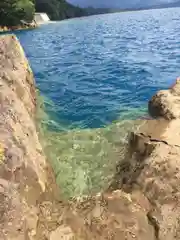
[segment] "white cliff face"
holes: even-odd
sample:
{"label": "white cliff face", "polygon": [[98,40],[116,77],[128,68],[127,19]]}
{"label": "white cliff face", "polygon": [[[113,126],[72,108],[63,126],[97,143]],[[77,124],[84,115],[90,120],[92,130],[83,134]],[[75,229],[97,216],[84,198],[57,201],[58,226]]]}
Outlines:
{"label": "white cliff face", "polygon": [[34,20],[35,20],[37,24],[41,24],[49,22],[50,20],[47,14],[45,13],[35,13],[35,17]]}

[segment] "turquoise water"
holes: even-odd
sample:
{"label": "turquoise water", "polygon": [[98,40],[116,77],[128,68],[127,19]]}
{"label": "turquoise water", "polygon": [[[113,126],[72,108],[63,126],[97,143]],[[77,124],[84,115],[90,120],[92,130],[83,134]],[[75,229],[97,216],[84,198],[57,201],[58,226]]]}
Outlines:
{"label": "turquoise water", "polygon": [[127,130],[131,130],[136,124],[132,121],[147,113],[147,102],[157,90],[169,87],[179,74],[180,58],[180,8],[175,9],[167,9],[130,12],[111,14],[68,20],[46,25],[32,31],[25,31],[17,33],[33,69],[38,87],[46,100],[46,109],[49,116],[48,122],[49,128],[57,131],[49,133],[48,153],[51,157],[53,166],[57,176],[57,180],[66,194],[76,195],[90,191],[102,189],[112,175],[115,165],[119,161],[124,145]]}

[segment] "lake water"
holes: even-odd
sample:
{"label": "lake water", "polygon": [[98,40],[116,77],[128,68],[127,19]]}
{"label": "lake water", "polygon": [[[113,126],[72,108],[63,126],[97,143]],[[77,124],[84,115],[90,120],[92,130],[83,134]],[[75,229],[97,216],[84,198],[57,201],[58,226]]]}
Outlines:
{"label": "lake water", "polygon": [[48,151],[53,160],[53,164],[58,180],[66,193],[76,195],[93,190],[97,191],[104,186],[113,173],[115,164],[119,159],[122,144],[126,131],[134,126],[131,120],[136,119],[147,113],[147,102],[157,90],[169,87],[180,73],[180,8],[166,9],[119,13],[102,15],[63,21],[43,26],[35,30],[18,32],[17,35],[21,42],[34,72],[38,88],[45,98],[46,110],[49,115],[48,126],[51,130],[49,134],[50,140]]}

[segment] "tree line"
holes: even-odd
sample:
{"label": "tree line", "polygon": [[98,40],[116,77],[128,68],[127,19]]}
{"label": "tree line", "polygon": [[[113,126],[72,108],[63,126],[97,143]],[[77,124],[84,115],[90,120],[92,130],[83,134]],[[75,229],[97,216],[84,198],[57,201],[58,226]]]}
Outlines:
{"label": "tree line", "polygon": [[19,24],[21,24],[21,20],[23,20],[27,22],[31,22],[33,20],[35,11],[40,12],[46,12],[49,16],[51,20],[60,20],[68,18],[77,17],[87,15],[86,11],[84,9],[74,6],[73,5],[68,3],[64,0],[0,0],[0,25],[3,26],[15,26]]}
{"label": "tree line", "polygon": [[33,0],[0,0],[0,25],[3,26],[14,26],[20,24],[20,22],[21,20],[32,21],[35,11],[35,6]]}
{"label": "tree line", "polygon": [[37,12],[46,12],[49,16],[51,20],[60,20],[69,18],[78,17],[86,15],[86,14],[85,10],[79,7],[77,7],[69,3],[68,3],[64,0],[36,0],[35,7]]}

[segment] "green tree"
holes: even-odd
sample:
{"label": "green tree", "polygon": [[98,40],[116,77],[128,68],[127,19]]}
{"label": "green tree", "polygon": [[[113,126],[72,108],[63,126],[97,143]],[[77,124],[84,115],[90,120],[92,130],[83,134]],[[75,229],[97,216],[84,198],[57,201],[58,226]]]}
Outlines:
{"label": "green tree", "polygon": [[33,2],[30,0],[0,0],[0,25],[7,26],[15,26],[19,24],[21,20],[32,21],[34,14],[35,10]]}
{"label": "green tree", "polygon": [[16,11],[19,15],[19,20],[20,18],[28,22],[31,22],[33,20],[35,12],[35,8],[33,2],[32,2],[29,0],[19,0],[16,5]]}
{"label": "green tree", "polygon": [[15,14],[15,7],[17,3],[17,0],[1,0],[0,3],[0,19],[1,25],[10,25],[14,22]]}

